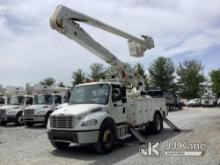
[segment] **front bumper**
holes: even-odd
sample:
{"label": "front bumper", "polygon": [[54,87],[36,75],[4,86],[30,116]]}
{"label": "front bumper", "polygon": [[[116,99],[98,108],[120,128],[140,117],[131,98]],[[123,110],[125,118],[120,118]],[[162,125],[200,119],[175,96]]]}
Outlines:
{"label": "front bumper", "polygon": [[28,122],[37,123],[41,123],[45,121],[45,116],[23,116],[24,122]]}
{"label": "front bumper", "polygon": [[2,115],[0,119],[2,121],[15,122],[16,120],[16,115],[3,115],[5,116]]}
{"label": "front bumper", "polygon": [[65,142],[81,144],[96,143],[98,140],[99,130],[92,130],[80,131],[76,131],[58,130],[51,130],[46,133],[48,133],[48,137],[50,141],[55,142]]}

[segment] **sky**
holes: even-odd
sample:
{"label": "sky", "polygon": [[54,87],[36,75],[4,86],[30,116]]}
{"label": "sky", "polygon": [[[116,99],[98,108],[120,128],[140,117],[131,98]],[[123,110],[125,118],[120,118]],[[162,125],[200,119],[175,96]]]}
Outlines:
{"label": "sky", "polygon": [[210,70],[220,68],[220,0],[214,0],[205,1],[197,0],[106,0],[34,0],[0,0],[0,84],[7,85],[24,85],[27,83],[36,83],[47,77],[54,77],[58,83],[63,80],[64,84],[70,85],[72,80],[72,72],[79,68],[86,72],[89,72],[89,65],[95,62],[106,63],[97,57],[64,36],[50,28],[49,19],[53,13],[57,5],[62,4],[68,7],[88,15],[138,37],[142,35],[148,35],[154,38],[155,48],[145,52],[145,57],[139,58],[129,57],[127,41],[122,38],[92,27],[86,26],[81,26],[99,42],[107,48],[115,55],[124,62],[128,62],[132,64],[139,62],[147,69],[152,61],[159,56],[170,57],[176,65],[188,59],[195,59],[200,60],[205,67],[204,73],[208,74]]}

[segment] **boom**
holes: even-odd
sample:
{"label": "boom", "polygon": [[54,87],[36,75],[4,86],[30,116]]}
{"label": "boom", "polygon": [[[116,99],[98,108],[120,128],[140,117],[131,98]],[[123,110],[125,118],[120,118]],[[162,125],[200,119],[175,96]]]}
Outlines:
{"label": "boom", "polygon": [[103,60],[115,67],[119,72],[120,77],[124,80],[132,84],[135,89],[139,91],[145,91],[145,85],[144,78],[139,75],[132,69],[127,68],[125,64],[104,47],[93,39],[90,35],[85,32],[82,27],[81,28],[78,22],[86,23],[90,25],[104,30],[127,39],[128,39],[129,51],[131,56],[139,57],[143,56],[145,51],[154,47],[154,43],[152,38],[147,36],[143,36],[142,35],[143,39],[138,38],[133,36],[113,27],[88,16],[75,11],[61,5],[59,5],[56,9],[50,20],[51,27],[76,42],[96,55]]}

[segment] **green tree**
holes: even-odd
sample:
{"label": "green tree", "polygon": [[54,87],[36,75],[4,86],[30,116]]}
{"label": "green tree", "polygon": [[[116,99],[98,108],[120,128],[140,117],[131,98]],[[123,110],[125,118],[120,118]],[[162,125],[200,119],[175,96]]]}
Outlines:
{"label": "green tree", "polygon": [[59,87],[65,87],[64,83],[61,81],[57,84]]}
{"label": "green tree", "polygon": [[76,70],[78,71],[74,71],[72,75],[73,81],[72,83],[73,85],[74,86],[81,83],[84,83],[86,78],[85,75],[85,73],[80,69]]}
{"label": "green tree", "polygon": [[51,77],[47,77],[49,78],[46,78],[38,83],[42,84],[40,85],[45,85],[50,86],[54,85],[56,81],[55,80],[55,79]]}
{"label": "green tree", "polygon": [[137,63],[134,67],[135,72],[142,76],[144,79],[146,75],[145,74],[144,66],[139,63]]}
{"label": "green tree", "polygon": [[152,87],[156,88],[158,87],[163,90],[171,89],[173,86],[173,84],[175,76],[174,77],[175,68],[173,63],[171,59],[169,58],[161,57],[159,57],[153,61],[148,69],[150,78],[150,83]]}
{"label": "green tree", "polygon": [[205,78],[202,72],[203,72],[204,67],[202,65],[200,61],[194,60],[187,60],[182,63],[182,65],[180,62],[178,69],[177,67],[178,83],[180,88],[182,92],[181,95],[186,98],[189,99],[195,98],[200,96],[200,89],[199,84],[205,81]]}
{"label": "green tree", "polygon": [[105,77],[105,69],[103,64],[98,63],[94,63],[90,66],[91,72],[89,75],[90,78],[94,81],[99,81],[100,79]]}
{"label": "green tree", "polygon": [[212,84],[213,92],[215,92],[219,98],[220,94],[220,69],[216,70],[212,70],[209,75],[210,75],[211,80]]}

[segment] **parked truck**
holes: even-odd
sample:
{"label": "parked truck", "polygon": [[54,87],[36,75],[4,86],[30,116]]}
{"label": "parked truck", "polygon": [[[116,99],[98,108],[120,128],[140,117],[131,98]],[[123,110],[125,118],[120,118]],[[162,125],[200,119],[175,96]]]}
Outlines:
{"label": "parked truck", "polygon": [[212,107],[217,105],[217,95],[216,94],[211,91],[213,90],[205,90],[204,94],[205,95],[201,96],[201,105],[205,107],[208,106],[212,106]]}
{"label": "parked truck", "polygon": [[45,86],[38,84],[36,84],[31,87],[31,91],[35,96],[34,104],[24,109],[23,117],[25,125],[28,127],[32,127],[35,123],[43,123],[45,126],[51,113],[55,110],[58,105],[65,103],[65,96],[68,89],[68,88],[52,86]]}
{"label": "parked truck", "polygon": [[10,122],[14,122],[16,125],[20,125],[24,124],[22,116],[22,114],[24,110],[24,108],[33,104],[34,96],[32,95],[28,95],[26,94],[26,90],[22,87],[15,87],[11,86],[11,93],[15,93],[10,97],[8,104],[6,106],[0,107],[0,111],[1,117],[0,115],[1,121],[0,125],[5,125]]}
{"label": "parked truck", "polygon": [[96,27],[128,39],[129,51],[131,56],[137,57],[141,57],[147,49],[150,49],[154,47],[154,43],[152,38],[147,36],[142,36],[143,39],[138,38],[124,32],[90,17],[60,5],[56,9],[50,20],[51,27],[76,42],[96,55],[100,58],[116,68],[120,77],[120,81],[112,80],[104,80],[100,82],[86,83],[75,86],[71,93],[70,100],[68,104],[53,112],[50,116],[47,127],[48,137],[52,145],[59,149],[66,149],[71,143],[82,144],[86,144],[93,143],[97,151],[101,153],[109,153],[113,148],[116,140],[123,140],[129,137],[133,134],[136,137],[144,144],[145,140],[137,130],[136,128],[145,128],[155,133],[160,133],[163,129],[163,120],[165,121],[176,130],[179,129],[166,119],[168,112],[163,98],[152,98],[146,95],[144,78],[142,77],[132,69],[127,68],[126,65],[110,52],[86,33],[79,23],[85,23]]}

